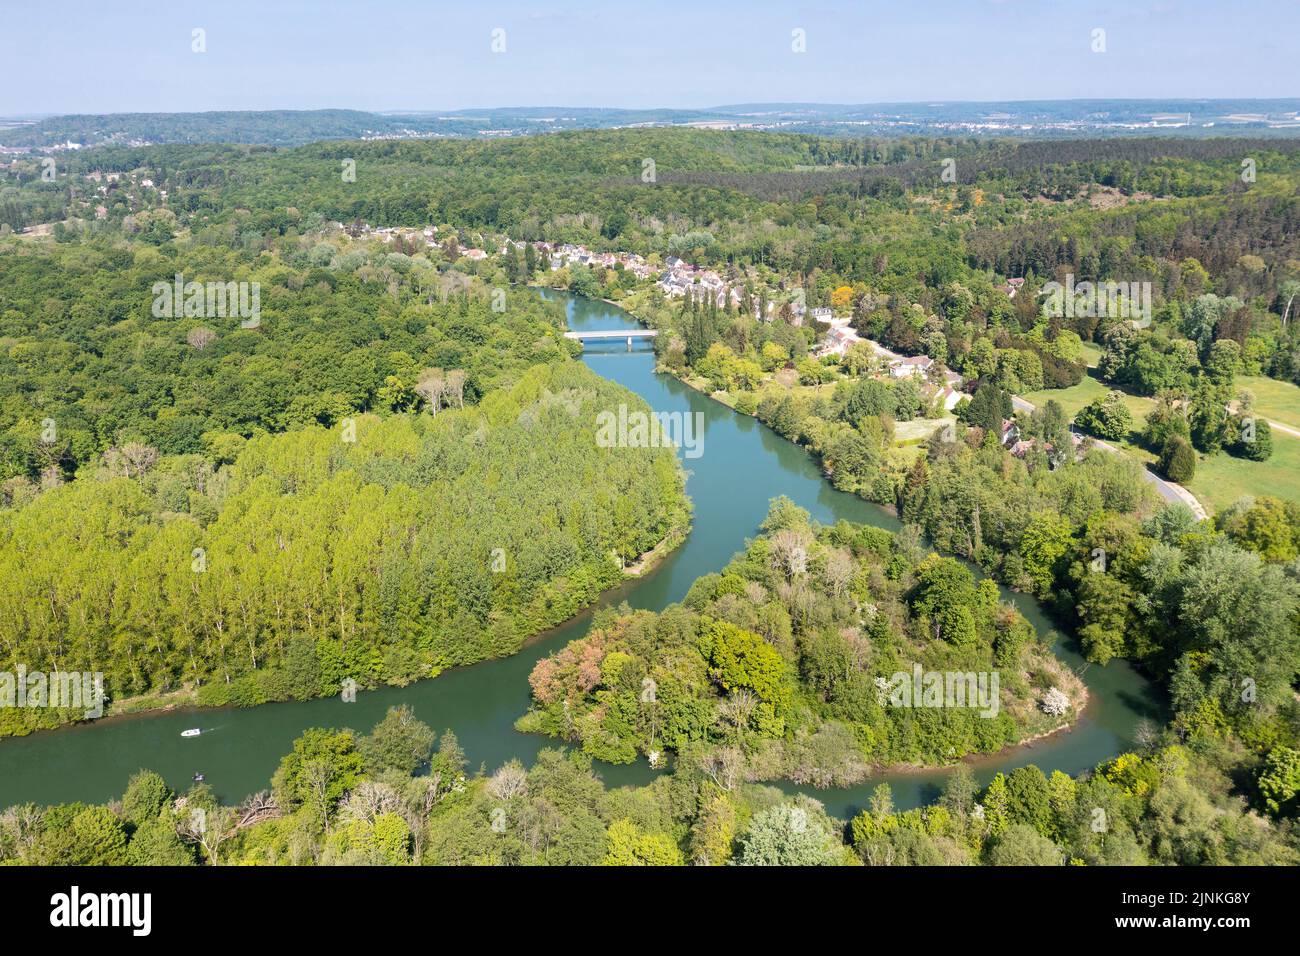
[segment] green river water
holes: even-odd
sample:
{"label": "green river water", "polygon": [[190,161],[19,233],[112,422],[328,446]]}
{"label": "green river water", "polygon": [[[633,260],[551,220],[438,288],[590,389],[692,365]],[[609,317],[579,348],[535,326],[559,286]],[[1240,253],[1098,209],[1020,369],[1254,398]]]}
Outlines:
{"label": "green river water", "polygon": [[[475,770],[481,765],[491,770],[513,757],[530,764],[538,751],[557,742],[513,730],[513,723],[529,706],[528,676],[535,662],[588,630],[590,611],[558,627],[516,655],[453,670],[407,687],[360,692],[354,704],[332,699],[271,704],[249,709],[187,710],[119,717],[0,741],[0,808],[19,802],[103,801],[121,795],[129,776],[140,768],[154,769],[182,792],[198,770],[228,803],[269,786],[270,777],[295,738],[310,726],[347,726],[367,732],[391,706],[406,703],[435,730],[454,729]],[[584,359],[594,371],[638,393],[657,411],[701,412],[705,423],[702,456],[686,461],[694,525],[686,542],[649,573],[606,594],[601,600],[655,610],[682,599],[696,577],[721,569],[757,530],[773,497],[786,495],[824,524],[841,519],[897,530],[898,520],[882,509],[831,487],[808,454],[749,416],[739,415],[668,376],[655,373],[653,354],[642,344],[629,349],[622,340],[588,346]],[[1123,662],[1087,667],[1069,639],[1059,640],[1056,653],[1081,672],[1091,694],[1087,710],[1072,730],[972,763],[980,780],[1027,763],[1074,774],[1123,750],[1140,718],[1161,715],[1156,688]],[[882,780],[892,784],[896,806],[907,808],[934,800],[948,770],[880,774],[852,788],[805,791],[823,801],[831,813],[845,819],[865,805],[873,788]],[[633,317],[603,302],[564,296],[572,329],[636,328]],[[627,766],[597,765],[607,785],[643,784],[657,773],[641,761]],[[1042,633],[1053,628],[1031,597],[1005,593]],[[202,727],[200,737],[181,738],[182,729]]]}

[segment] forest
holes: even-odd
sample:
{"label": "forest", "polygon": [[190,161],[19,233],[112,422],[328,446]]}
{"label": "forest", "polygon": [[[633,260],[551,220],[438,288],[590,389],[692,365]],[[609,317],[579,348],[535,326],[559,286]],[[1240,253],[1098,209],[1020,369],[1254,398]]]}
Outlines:
{"label": "forest", "polygon": [[[160,704],[176,693],[203,704],[250,704],[336,693],[344,677],[366,686],[409,683],[451,666],[515,652],[526,638],[571,616],[624,576],[624,566],[659,545],[670,548],[690,525],[682,473],[670,449],[599,448],[594,434],[598,412],[636,399],[574,361],[553,308],[522,292],[497,312],[481,284],[385,253],[342,267],[312,266],[308,249],[258,256],[201,246],[160,252],[147,244],[78,243],[31,246],[12,243],[0,253],[4,292],[3,482],[0,486],[0,669],[103,672],[109,699],[136,708]],[[199,279],[216,274],[264,284],[260,322],[250,329],[239,317],[154,317],[152,283],[183,271]],[[23,733],[79,716],[46,708],[3,708],[0,733]]]}
{"label": "forest", "polygon": [[[987,578],[979,582],[959,561],[926,552],[916,537],[846,523],[819,529],[787,499],[776,499],[759,537],[725,569],[696,580],[684,602],[655,615],[645,611],[598,621],[589,635],[539,663],[530,677],[535,705],[518,727],[580,742],[584,753],[614,763],[707,747],[726,772],[752,779],[784,778],[821,787],[857,784],[874,768],[903,764],[936,765],[976,753],[990,753],[1067,726],[1079,713],[1086,693],[1076,676],[1053,656],[1044,640]],[[919,666],[923,673],[999,674],[999,681],[980,702],[968,687],[962,706],[926,707],[896,704],[890,680]]]}
{"label": "forest", "polygon": [[[834,486],[894,509],[904,526],[898,536],[847,525],[820,527],[782,501],[744,551],[665,611],[602,610],[589,634],[537,665],[519,727],[557,739],[532,767],[471,768],[456,741],[398,710],[371,732],[317,728],[299,739],[264,793],[232,808],[203,786],[179,795],[145,771],[110,805],[13,806],[0,817],[0,861],[115,863],[1295,864],[1300,773],[1300,495],[1264,493],[1253,477],[1293,459],[1260,408],[1300,380],[1300,148],[1283,140],[1121,140],[1045,143],[626,129],[496,140],[314,143],[287,149],[222,145],[109,147],[60,158],[54,183],[28,157],[7,163],[0,203],[0,665],[104,670],[113,700],[150,707],[177,693],[202,703],[247,705],[334,693],[344,678],[399,685],[519,648],[528,637],[587,606],[647,550],[679,540],[690,522],[682,472],[670,450],[601,449],[592,436],[596,411],[633,398],[577,363],[560,311],[521,287],[542,284],[620,302],[655,329],[658,366],[808,448]],[[996,587],[1034,594],[1095,665],[1128,659],[1157,683],[1169,710],[1123,753],[1074,778],[1025,766],[978,786],[962,756],[988,753],[1071,722],[1085,705],[1078,682]],[[886,766],[957,764],[938,803],[899,811],[886,787],[849,821],[770,785],[843,786]],[[1001,674],[998,716],[883,707],[876,680],[912,667]],[[738,296],[667,295],[650,279],[601,263],[550,268],[542,242],[641,255],[657,271],[673,256],[722,277]],[[261,316],[157,316],[152,289],[175,278],[260,285]],[[1094,309],[1053,316],[1041,292],[1067,280],[1151,284],[1150,322]],[[1231,460],[1249,489],[1203,518],[1156,495],[1145,468],[1186,483]],[[861,337],[933,364],[926,376],[892,377],[863,344],[826,357],[815,307],[829,308]],[[645,788],[606,788],[592,762],[651,758],[663,771]],[[21,733],[75,716],[4,710],[0,733]],[[941,387],[960,375],[961,400],[945,415]],[[949,426],[915,437],[908,425],[942,420]]]}

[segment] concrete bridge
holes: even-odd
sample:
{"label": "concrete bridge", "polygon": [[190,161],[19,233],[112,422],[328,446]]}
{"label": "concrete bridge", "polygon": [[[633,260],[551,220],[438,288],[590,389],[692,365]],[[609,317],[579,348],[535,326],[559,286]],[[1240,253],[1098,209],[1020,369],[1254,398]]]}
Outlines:
{"label": "concrete bridge", "polygon": [[589,341],[609,341],[625,339],[629,350],[636,338],[651,339],[659,335],[658,330],[650,329],[635,329],[631,330],[565,331],[564,337],[584,342]]}

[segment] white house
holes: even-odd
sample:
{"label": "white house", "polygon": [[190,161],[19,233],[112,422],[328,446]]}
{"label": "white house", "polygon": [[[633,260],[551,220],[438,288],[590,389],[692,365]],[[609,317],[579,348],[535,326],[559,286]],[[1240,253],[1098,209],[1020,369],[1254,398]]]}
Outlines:
{"label": "white house", "polygon": [[933,360],[929,356],[922,355],[902,358],[891,363],[890,368],[891,375],[896,378],[902,378],[926,375],[933,364]]}

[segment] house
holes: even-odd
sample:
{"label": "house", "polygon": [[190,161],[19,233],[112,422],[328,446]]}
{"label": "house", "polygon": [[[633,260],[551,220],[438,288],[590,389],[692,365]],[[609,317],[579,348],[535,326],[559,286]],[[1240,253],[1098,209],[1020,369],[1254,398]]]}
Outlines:
{"label": "house", "polygon": [[811,316],[815,321],[830,322],[833,317],[833,310],[825,307],[820,307],[811,309]]}
{"label": "house", "polygon": [[942,400],[942,406],[945,411],[952,411],[965,395],[950,384],[944,386],[939,394]]}
{"label": "house", "polygon": [[1014,298],[1017,293],[1024,283],[1024,278],[1010,278],[1002,288],[1009,298]]}
{"label": "house", "polygon": [[909,377],[926,375],[934,363],[932,358],[924,355],[901,358],[891,363],[890,370],[892,376],[899,379]]}

